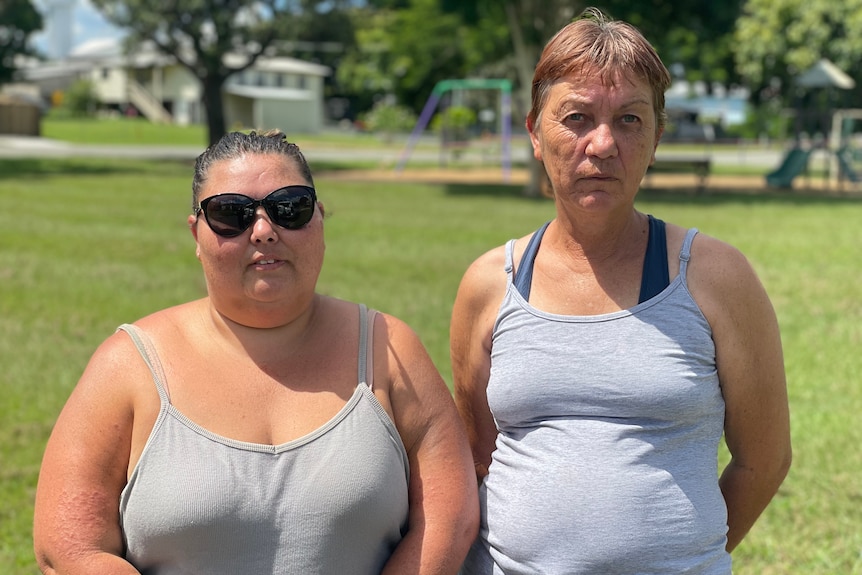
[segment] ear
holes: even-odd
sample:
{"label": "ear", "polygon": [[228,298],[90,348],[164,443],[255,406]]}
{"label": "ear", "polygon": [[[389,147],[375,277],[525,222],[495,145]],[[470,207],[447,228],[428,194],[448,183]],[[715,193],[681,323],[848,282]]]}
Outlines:
{"label": "ear", "polygon": [[660,141],[663,134],[664,129],[662,126],[657,132],[652,154],[649,164],[651,167],[655,163],[656,159],[655,154]]}
{"label": "ear", "polygon": [[[543,162],[542,158],[541,143],[537,133],[535,131],[538,127],[528,116],[525,122],[525,125],[529,135],[533,150],[533,155],[536,160]],[[538,118],[537,124],[541,122],[541,118]]]}
{"label": "ear", "polygon": [[197,258],[200,259],[200,248],[198,240],[198,230],[197,225],[201,217],[197,217],[192,214],[188,216],[187,221],[190,231],[195,241],[196,247],[195,253]]}
{"label": "ear", "polygon": [[200,218],[195,216],[194,214],[188,215],[187,222],[190,230],[196,242],[197,242],[197,225],[196,225]]}

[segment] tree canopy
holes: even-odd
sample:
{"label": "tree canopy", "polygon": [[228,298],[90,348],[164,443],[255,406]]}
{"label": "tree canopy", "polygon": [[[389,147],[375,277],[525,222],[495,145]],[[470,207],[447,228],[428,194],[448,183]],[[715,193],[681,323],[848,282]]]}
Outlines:
{"label": "tree canopy", "polygon": [[[862,85],[862,72],[857,64],[862,58],[862,0],[846,0],[839,2],[828,0],[748,0],[745,4],[742,13],[736,22],[734,49],[737,67],[746,84],[751,90],[755,104],[770,98],[778,97],[790,104],[796,96],[795,78],[823,58],[827,58],[856,80],[857,87]],[[859,94],[847,93],[848,98]]]}
{"label": "tree canopy", "polygon": [[[305,0],[91,0],[110,22],[129,31],[131,43],[150,40],[164,53],[172,56],[195,75],[201,82],[210,143],[214,143],[226,132],[222,96],[223,85],[230,76],[249,67],[278,41],[296,36],[296,27],[303,15],[307,16],[319,10],[317,5],[338,6],[339,1],[316,2]],[[234,53],[244,57],[239,64],[229,65],[224,58],[227,53]]]}
{"label": "tree canopy", "polygon": [[15,59],[16,55],[23,55],[34,54],[28,43],[30,34],[42,29],[43,23],[42,16],[35,8],[30,0],[1,0],[0,5],[0,84],[10,82],[16,70]]}

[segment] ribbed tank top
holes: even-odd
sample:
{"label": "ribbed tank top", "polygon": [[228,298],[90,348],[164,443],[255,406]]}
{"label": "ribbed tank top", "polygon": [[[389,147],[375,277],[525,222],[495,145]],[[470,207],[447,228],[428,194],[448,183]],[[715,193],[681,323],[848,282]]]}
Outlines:
{"label": "ribbed tank top", "polygon": [[680,253],[680,274],[659,294],[626,310],[594,316],[569,316],[546,313],[531,306],[514,287],[513,240],[506,245],[506,270],[509,284],[493,328],[488,402],[499,432],[488,475],[480,488],[482,519],[480,534],[464,565],[463,574],[669,574],[728,575],[731,571],[730,555],[726,552],[726,507],[718,485],[717,450],[723,429],[724,403],[719,386],[710,327],[687,288],[686,273],[695,229],[688,232]]}
{"label": "ribbed tank top", "polygon": [[265,445],[232,440],[208,431],[188,419],[169,402],[164,372],[146,334],[133,325],[119,327],[130,335],[150,370],[161,400],[161,409],[141,456],[121,496],[120,509],[127,559],[145,575],[332,574],[339,573],[378,574],[407,529],[409,461],[397,430],[365,381],[370,338],[365,306],[360,306],[360,343],[357,388],[346,404],[326,425],[305,436],[281,445]]}

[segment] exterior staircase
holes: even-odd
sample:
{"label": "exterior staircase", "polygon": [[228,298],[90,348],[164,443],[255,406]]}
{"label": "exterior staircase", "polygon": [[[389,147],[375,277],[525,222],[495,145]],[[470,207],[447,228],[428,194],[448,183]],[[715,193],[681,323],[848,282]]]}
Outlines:
{"label": "exterior staircase", "polygon": [[165,123],[169,124],[173,122],[172,115],[163,107],[162,103],[139,83],[133,79],[129,78],[127,82],[129,101],[132,104],[149,120],[156,123]]}

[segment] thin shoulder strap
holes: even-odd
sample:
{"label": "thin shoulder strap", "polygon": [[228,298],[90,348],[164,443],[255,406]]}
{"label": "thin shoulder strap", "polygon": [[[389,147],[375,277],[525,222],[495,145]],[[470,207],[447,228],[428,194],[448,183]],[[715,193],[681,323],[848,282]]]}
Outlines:
{"label": "thin shoulder strap", "polygon": [[358,355],[358,381],[360,384],[364,382],[369,389],[373,389],[373,328],[374,320],[377,314],[376,310],[370,310],[363,304],[359,304],[359,317],[360,337]]}
{"label": "thin shoulder strap", "polygon": [[514,268],[514,247],[516,240],[514,239],[509,239],[505,245],[505,271],[507,275],[507,279],[510,284],[513,280]]}
{"label": "thin shoulder strap", "polygon": [[687,275],[687,266],[691,256],[691,248],[694,238],[698,232],[698,228],[689,228],[687,231],[683,244],[681,248],[679,257],[680,261],[680,269],[679,274],[683,283],[687,283],[686,273]]}
{"label": "thin shoulder strap", "polygon": [[163,368],[151,340],[147,334],[137,326],[130,324],[123,324],[118,327],[117,331],[121,330],[125,332],[129,335],[142,358],[149,369],[161,400],[164,405],[170,403],[167,381]]}
{"label": "thin shoulder strap", "polygon": [[525,300],[529,301],[534,265],[534,261],[546,229],[550,223],[550,221],[542,225],[532,236],[521,258],[518,272],[515,276],[514,280],[514,284],[516,288]]}

